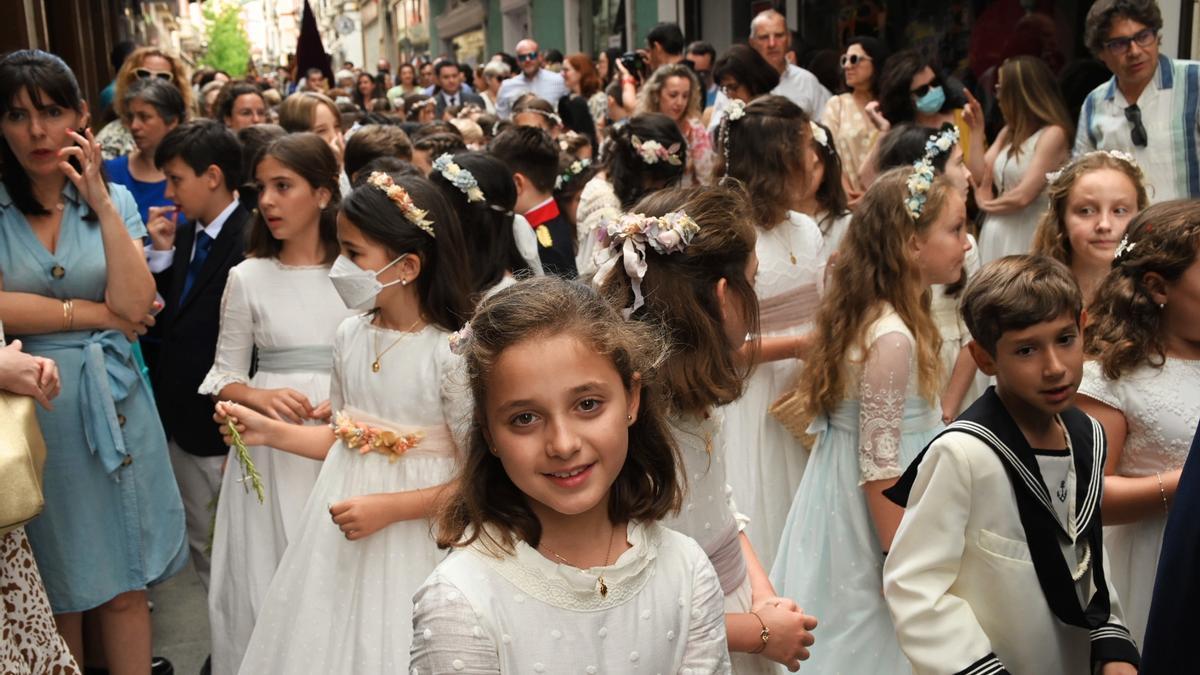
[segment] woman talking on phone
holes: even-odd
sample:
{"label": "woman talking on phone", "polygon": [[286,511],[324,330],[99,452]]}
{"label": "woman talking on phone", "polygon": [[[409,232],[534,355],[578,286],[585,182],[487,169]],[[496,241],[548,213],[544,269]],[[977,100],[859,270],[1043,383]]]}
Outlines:
{"label": "woman talking on phone", "polygon": [[187,557],[183,509],[168,458],[165,438],[152,398],[133,362],[130,342],[148,328],[156,288],[143,256],[141,238],[147,233],[128,190],[102,178],[100,146],[86,128],[89,114],[74,74],[60,58],[37,50],[10,52],[0,62],[0,314],[6,333],[22,341],[27,352],[56,361],[62,388],[51,410],[37,410],[47,449],[43,486],[46,507],[26,528],[58,627],[79,664],[84,662],[81,614],[94,609],[101,625],[104,656],[113,675],[150,673],[151,629],[145,589],[181,569]]}

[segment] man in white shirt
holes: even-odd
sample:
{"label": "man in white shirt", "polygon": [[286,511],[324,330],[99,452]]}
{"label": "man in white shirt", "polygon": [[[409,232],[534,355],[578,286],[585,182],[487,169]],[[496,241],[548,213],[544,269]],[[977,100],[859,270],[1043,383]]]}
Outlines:
{"label": "man in white shirt", "polygon": [[[790,46],[791,36],[787,28],[785,17],[776,10],[768,9],[756,15],[751,23],[749,45],[780,73],[780,82],[771,93],[788,98],[805,111],[811,119],[819,119],[831,94],[812,73],[786,61],[786,54]],[[714,129],[720,122],[729,99],[721,91],[717,96],[709,127]]]}
{"label": "man in white shirt", "polygon": [[524,39],[518,43],[515,51],[522,73],[503,82],[497,95],[497,114],[503,119],[510,118],[513,104],[523,93],[531,92],[554,105],[568,92],[561,75],[543,68],[544,61],[537,42],[530,39]]}

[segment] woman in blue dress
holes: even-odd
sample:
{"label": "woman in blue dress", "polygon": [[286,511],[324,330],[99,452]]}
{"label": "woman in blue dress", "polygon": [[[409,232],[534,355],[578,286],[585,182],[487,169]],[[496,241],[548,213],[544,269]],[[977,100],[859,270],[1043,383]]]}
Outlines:
{"label": "woman in blue dress", "polygon": [[76,131],[87,126],[87,107],[73,73],[59,57],[40,51],[16,51],[0,59],[0,166],[0,318],[10,336],[21,338],[30,353],[57,361],[63,389],[52,410],[37,410],[48,451],[44,474],[45,509],[26,529],[60,630],[78,661],[83,663],[82,612],[95,609],[100,622],[106,660],[113,675],[150,672],[151,630],[145,587],[178,571],[186,563],[184,513],[167,454],[166,440],[151,396],[131,358],[131,341],[154,321],[149,315],[156,288],[144,260],[140,239],[146,232],[128,190],[103,180],[99,145],[89,132]]}

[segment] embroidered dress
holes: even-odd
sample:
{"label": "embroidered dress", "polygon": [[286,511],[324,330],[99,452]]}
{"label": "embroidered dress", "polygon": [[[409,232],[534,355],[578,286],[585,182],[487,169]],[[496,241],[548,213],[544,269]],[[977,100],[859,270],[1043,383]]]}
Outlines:
{"label": "embroidered dress", "polygon": [[[477,674],[598,673],[730,673],[720,586],[706,555],[693,540],[656,523],[629,523],[626,536],[631,546],[610,566],[582,570],[552,562],[523,542],[515,544],[515,554],[494,555],[480,543],[455,551],[428,577],[413,599],[412,675],[451,673]],[[597,591],[597,576],[603,573],[610,592],[602,598]]]}
{"label": "embroidered dress", "polygon": [[620,203],[611,185],[603,175],[597,175],[588,181],[581,192],[577,214],[577,241],[576,264],[579,280],[589,282],[595,274],[597,267],[594,257],[599,247],[597,236],[599,229],[605,221],[619,217],[622,211]]}
{"label": "embroidered dress", "polygon": [[808,614],[818,617],[821,649],[814,649],[804,668],[809,674],[866,673],[877,675],[910,673],[910,668],[900,649],[882,593],[882,552],[862,487],[865,482],[897,478],[941,427],[940,413],[917,393],[916,346],[911,331],[889,305],[884,307],[880,316],[867,330],[868,357],[861,367],[857,355],[850,354],[847,398],[833,411],[816,419],[809,431],[820,434],[790,510],[771,577],[779,596],[798,599]]}
{"label": "embroidered dress", "polygon": [[[1084,364],[1084,376],[1078,392],[1119,410],[1127,420],[1127,435],[1115,475],[1130,477],[1144,477],[1181,469],[1186,461],[1193,436],[1200,420],[1200,361],[1168,357],[1162,368],[1140,366],[1113,381],[1103,375],[1099,362],[1089,361]],[[1135,640],[1141,644],[1146,628],[1167,515],[1157,508],[1153,515],[1132,523],[1105,526],[1104,536],[1113,584],[1124,608],[1126,621]]]}
{"label": "embroidered dress", "polygon": [[[747,521],[746,517],[737,511],[732,488],[727,484],[722,411],[716,410],[703,419],[692,414],[668,418],[671,431],[680,453],[687,483],[683,504],[679,514],[663,521],[664,525],[694,539],[705,552],[717,573],[724,597],[725,613],[747,613],[752,607],[751,587],[740,538]],[[736,675],[767,674],[774,672],[773,664],[765,657],[743,653],[731,653],[731,664]]]}
{"label": "embroidered dress", "polygon": [[[1008,213],[987,214],[979,239],[979,261],[984,264],[1008,255],[1028,254],[1032,247],[1033,238],[1041,216],[1050,203],[1044,187],[1042,191],[1032,202],[1020,210]],[[1005,146],[994,160],[993,173],[998,198],[1015,187],[1028,172],[1033,160],[1037,143],[1046,127],[1034,133],[1021,144],[1019,156],[1015,157],[1010,156],[1011,144]]]}
{"label": "embroidered dress", "polygon": [[862,192],[866,189],[859,177],[859,170],[875,143],[879,135],[879,131],[869,120],[863,110],[855,101],[852,93],[844,93],[829,99],[820,120],[831,130],[837,152],[841,160],[842,169],[850,185],[855,191]]}
{"label": "embroidered dress", "polygon": [[[801,481],[809,450],[768,413],[769,407],[797,380],[802,362],[789,358],[757,365],[747,382],[741,398],[727,406],[725,430],[728,454],[728,478],[742,510],[750,520],[746,530],[764,567],[770,569],[792,498]],[[821,233],[813,220],[805,215],[789,210],[787,219],[770,230],[759,229],[756,251],[760,263],[754,284],[760,305],[760,330],[762,337],[803,335],[809,330],[819,304],[823,270],[818,257],[822,246]]]}
{"label": "embroidered dress", "polygon": [[[274,258],[250,258],[231,268],[222,303],[221,326],[214,363],[198,392],[215,396],[228,384],[241,383],[260,389],[290,388],[304,394],[314,406],[330,398],[330,375],[333,365],[332,345],[337,325],[354,311],[346,309],[328,278],[329,266],[286,266]],[[263,480],[265,501],[260,504],[253,490],[242,483],[242,474],[232,448],[224,474],[214,524],[208,607],[212,641],[212,672],[221,675],[236,673],[274,573],[290,541],[299,536],[302,511],[321,468],[320,462],[265,446],[247,446],[247,450]],[[251,378],[252,358],[257,349],[257,370]]]}
{"label": "embroidered dress", "polygon": [[[9,338],[21,338],[26,352],[56,361],[63,387],[51,410],[35,408],[48,451],[43,475],[44,511],[25,528],[55,614],[90,610],[127,591],[143,589],[176,573],[188,562],[183,506],[168,457],[167,443],[152,395],[134,360],[130,341],[114,330],[80,330],[32,335],[11,334]],[[6,189],[0,186],[0,274],[5,292],[31,293],[50,298],[104,302],[106,283],[106,262],[100,224],[83,220],[88,208],[70,183],[63,190],[62,225],[55,252],[46,249],[12,201]],[[108,190],[131,238],[139,239],[147,234],[132,197],[124,187],[109,182]]]}
{"label": "embroidered dress", "polygon": [[[348,318],[339,326],[334,348],[334,372],[331,395],[334,412],[372,431],[366,436],[379,445],[338,438],[331,447],[303,512],[298,535],[289,545],[269,589],[240,670],[244,674],[370,675],[407,672],[413,593],[445,555],[434,545],[427,518],[393,523],[361,540],[349,541],[330,517],[329,506],[355,496],[413,491],[449,482],[457,463],[458,449],[450,428],[461,434],[472,408],[462,360],[450,352],[447,332],[431,325],[412,335],[371,326],[369,314]],[[385,347],[398,339],[402,342],[383,356],[379,373],[371,372],[378,344]],[[416,436],[417,444],[398,455],[409,436]]]}
{"label": "embroidered dress", "polygon": [[1144,172],[1152,203],[1175,199],[1200,197],[1200,107],[1196,104],[1200,93],[1200,62],[1177,60],[1160,54],[1154,75],[1137,100],[1147,138],[1147,145],[1143,147],[1132,143],[1133,124],[1126,118],[1125,111],[1130,105],[1117,86],[1115,76],[1095,89],[1083,100],[1073,155],[1078,156],[1093,150],[1121,150],[1132,154]]}

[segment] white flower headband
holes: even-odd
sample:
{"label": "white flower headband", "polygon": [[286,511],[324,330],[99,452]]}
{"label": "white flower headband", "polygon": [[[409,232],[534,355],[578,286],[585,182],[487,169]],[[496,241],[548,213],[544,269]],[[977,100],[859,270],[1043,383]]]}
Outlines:
{"label": "white flower headband", "polygon": [[729,126],[745,117],[745,113],[746,103],[739,99],[732,99],[726,108],[724,116],[721,122],[720,131],[723,158],[725,163],[724,175],[728,177],[729,167]]}
{"label": "white flower headband", "polygon": [[430,98],[426,98],[420,101],[415,102],[410,106],[409,110],[414,111],[419,110],[427,106],[436,104],[436,100],[431,97]]}
{"label": "white flower headband", "polygon": [[523,113],[531,113],[540,115],[548,119],[555,126],[562,126],[562,119],[557,114],[536,108],[530,107],[526,107],[512,112],[513,116]]}
{"label": "white flower headband", "polygon": [[1072,162],[1062,168],[1055,171],[1049,172],[1045,175],[1048,183],[1055,183],[1062,175],[1066,168],[1086,157],[1097,154],[1104,154],[1118,160],[1123,161],[1129,164],[1140,172],[1141,170],[1139,165],[1131,154],[1120,150],[1094,150],[1078,157]]}
{"label": "white flower headband", "polygon": [[930,136],[926,142],[924,155],[912,165],[913,170],[907,181],[908,196],[905,201],[905,208],[910,217],[915,221],[919,220],[935,177],[933,162],[938,155],[948,151],[959,142],[960,135],[957,127],[951,126],[944,130]]}
{"label": "white flower headband", "polygon": [[680,166],[682,162],[678,155],[681,148],[679,142],[666,147],[656,140],[651,139],[644,141],[634,134],[631,139],[632,146],[645,164],[654,165],[661,161],[674,166]]}
{"label": "white flower headband", "polygon": [[813,137],[818,144],[825,148],[829,148],[829,137],[826,129],[816,122],[810,120],[810,126]]}
{"label": "white flower headband", "polygon": [[455,187],[465,194],[469,203],[485,201],[485,196],[472,173],[455,163],[450,153],[444,153],[432,163],[433,170],[438,172]]}
{"label": "white flower headband", "polygon": [[474,339],[473,329],[469,321],[459,330],[448,337],[451,351],[453,354],[461,356],[467,353]]}
{"label": "white flower headband", "polygon": [[391,176],[384,172],[374,171],[367,180],[369,184],[379,189],[393,202],[398,206],[408,221],[425,232],[431,237],[437,239],[432,222],[426,218],[427,211],[417,208],[408,192],[401,186],[396,184]]}
{"label": "white flower headband", "polygon": [[1129,241],[1129,235],[1127,232],[1120,242],[1115,252],[1114,261],[1119,262],[1125,255],[1131,253],[1134,249],[1137,243]]}
{"label": "white flower headband", "polygon": [[684,251],[699,231],[699,225],[683,211],[675,211],[660,217],[652,217],[636,213],[625,214],[614,220],[609,220],[600,227],[599,238],[602,248],[596,257],[609,256],[600,265],[594,278],[597,285],[603,283],[613,271],[618,261],[622,262],[626,273],[629,277],[634,295],[633,305],[621,312],[626,320],[645,303],[640,288],[647,269],[646,252],[647,245],[660,254],[666,255]]}
{"label": "white flower headband", "polygon": [[589,167],[591,163],[590,159],[584,158],[571,163],[565,172],[556,177],[555,190],[560,190]]}

